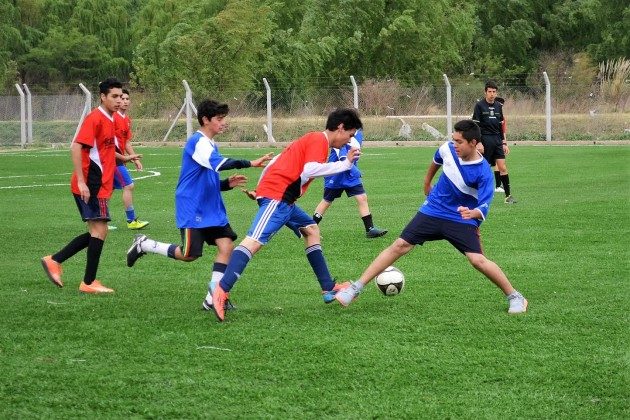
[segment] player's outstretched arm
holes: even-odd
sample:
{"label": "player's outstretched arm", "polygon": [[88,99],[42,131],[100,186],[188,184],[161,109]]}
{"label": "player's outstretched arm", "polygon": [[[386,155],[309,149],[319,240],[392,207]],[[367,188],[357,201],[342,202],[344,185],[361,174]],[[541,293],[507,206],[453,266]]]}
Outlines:
{"label": "player's outstretched arm", "polygon": [[259,167],[266,166],[264,165],[274,157],[273,152],[271,152],[264,155],[257,159],[251,161],[251,166],[254,167]]}
{"label": "player's outstretched arm", "polygon": [[425,176],[424,183],[424,194],[428,196],[431,190],[431,184],[432,180],[439,169],[440,166],[435,163],[436,162],[431,162],[431,164],[429,167]]}

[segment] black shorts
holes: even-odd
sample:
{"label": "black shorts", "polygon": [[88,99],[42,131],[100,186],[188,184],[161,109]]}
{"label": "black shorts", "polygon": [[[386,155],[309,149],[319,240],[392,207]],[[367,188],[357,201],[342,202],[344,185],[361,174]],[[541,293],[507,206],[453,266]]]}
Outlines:
{"label": "black shorts", "polygon": [[489,162],[490,166],[495,166],[498,159],[505,159],[505,154],[503,148],[503,141],[499,135],[482,135],[482,143],[484,147],[484,151],[483,155],[485,159]]}
{"label": "black shorts", "polygon": [[182,254],[186,257],[202,257],[204,242],[211,246],[216,245],[216,240],[222,238],[229,238],[233,241],[237,239],[237,234],[232,230],[231,226],[228,224],[224,226],[200,228],[180,228],[180,231],[183,245],[181,246]]}
{"label": "black shorts", "polygon": [[421,245],[428,241],[442,240],[443,239],[449,242],[459,251],[463,254],[467,252],[483,254],[479,228],[470,224],[460,223],[423,214],[418,212],[414,218],[409,222],[400,235],[402,239],[413,245]]}
{"label": "black shorts", "polygon": [[108,206],[108,199],[102,198],[97,198],[96,195],[91,195],[87,203],[84,202],[79,195],[73,194],[76,203],[80,214],[83,221],[95,220],[110,221],[110,218]]}
{"label": "black shorts", "polygon": [[324,188],[323,199],[328,202],[331,202],[340,197],[345,190],[347,197],[351,197],[363,194],[365,194],[365,190],[362,184],[357,185],[352,187],[344,188]]}

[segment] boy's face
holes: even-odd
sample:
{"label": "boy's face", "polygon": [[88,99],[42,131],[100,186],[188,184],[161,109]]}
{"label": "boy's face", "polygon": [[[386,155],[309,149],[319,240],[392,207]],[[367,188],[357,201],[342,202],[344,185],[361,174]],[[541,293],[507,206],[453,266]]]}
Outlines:
{"label": "boy's face", "polygon": [[122,102],[122,88],[111,88],[107,94],[100,93],[101,105],[111,114],[115,112],[119,109]]}
{"label": "boy's face", "polygon": [[485,98],[486,102],[490,103],[490,104],[494,103],[495,99],[497,95],[497,89],[488,87],[485,91]]}
{"label": "boy's face", "polygon": [[473,159],[477,157],[476,142],[475,140],[467,141],[463,136],[461,132],[454,131],[452,135],[452,138],[455,150],[458,156],[464,160],[468,160]]}
{"label": "boy's face", "polygon": [[212,133],[217,134],[223,133],[228,128],[227,115],[216,115],[209,119],[206,117],[203,118],[204,123],[204,127],[208,128]]}
{"label": "boy's face", "polygon": [[130,103],[130,98],[128,94],[124,93],[123,93],[121,97],[121,104],[119,109],[121,112],[125,112],[128,110]]}
{"label": "boy's face", "polygon": [[339,124],[336,130],[332,132],[332,134],[329,139],[329,146],[335,148],[339,148],[343,146],[349,142],[352,137],[356,134],[356,129],[350,129],[346,130],[343,124]]}

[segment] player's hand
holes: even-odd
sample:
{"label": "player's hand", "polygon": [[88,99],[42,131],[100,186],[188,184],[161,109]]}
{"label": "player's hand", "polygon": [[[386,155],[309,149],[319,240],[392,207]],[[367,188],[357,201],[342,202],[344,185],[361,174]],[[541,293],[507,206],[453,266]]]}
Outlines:
{"label": "player's hand", "polygon": [[509,146],[507,145],[507,141],[506,143],[502,145],[503,149],[505,155],[508,155],[510,152]]}
{"label": "player's hand", "polygon": [[138,159],[134,159],[133,162],[136,167],[136,168],[138,171],[142,171],[143,170],[143,166],[140,160]]}
{"label": "player's hand", "polygon": [[475,209],[472,210],[467,207],[463,206],[461,206],[457,208],[457,210],[460,214],[462,218],[463,219],[468,220],[473,219],[477,219],[478,217],[478,211],[479,210]]}
{"label": "player's hand", "polygon": [[246,185],[247,179],[246,175],[236,174],[234,175],[233,175],[228,178],[229,185],[230,189],[238,186],[242,186]]}
{"label": "player's hand", "polygon": [[273,152],[269,152],[271,153],[266,154],[255,160],[251,160],[251,166],[254,167],[260,167],[265,166],[267,162],[271,160],[273,157]]}
{"label": "player's hand", "polygon": [[78,182],[78,187],[80,194],[81,199],[87,204],[89,200],[91,195],[89,189],[85,183],[86,182]]}
{"label": "player's hand", "polygon": [[247,196],[248,197],[253,200],[256,200],[256,191],[254,190],[247,190],[246,188],[242,188],[241,191],[243,191]]}
{"label": "player's hand", "polygon": [[354,147],[350,149],[347,154],[347,159],[353,162],[357,160],[358,160],[361,154],[361,149],[359,148]]}

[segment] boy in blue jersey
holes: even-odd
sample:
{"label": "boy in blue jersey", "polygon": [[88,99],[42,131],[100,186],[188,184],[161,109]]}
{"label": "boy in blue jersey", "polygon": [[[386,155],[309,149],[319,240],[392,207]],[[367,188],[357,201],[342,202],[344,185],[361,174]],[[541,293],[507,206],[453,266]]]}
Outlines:
{"label": "boy in blue jersey", "polygon": [[237,238],[229,223],[221,192],[245,185],[247,177],[237,174],[221,180],[219,176],[219,171],[252,167],[263,167],[272,157],[272,152],[252,161],[227,158],[220,153],[213,136],[223,132],[227,127],[226,117],[229,111],[228,105],[211,100],[203,100],[198,107],[198,120],[201,128],[189,138],[184,148],[179,179],[175,193],[176,223],[181,232],[182,245],[158,242],[143,235],[137,235],[127,253],[127,266],[132,267],[141,256],[147,253],[154,253],[185,262],[191,262],[202,256],[204,242],[211,246],[215,245],[218,249],[206,298],[201,306],[208,311],[212,304],[211,292],[222,277],[234,247],[233,241]]}
{"label": "boy in blue jersey", "polygon": [[[324,178],[324,189],[323,198],[315,210],[313,217],[316,223],[320,223],[325,213],[335,199],[340,197],[345,190],[347,197],[355,197],[360,215],[368,238],[376,238],[385,235],[388,231],[374,226],[372,215],[370,211],[365,190],[361,178],[362,174],[358,167],[358,160],[356,160],[350,170],[330,176]],[[328,162],[336,162],[346,159],[348,151],[352,148],[361,149],[363,141],[363,130],[358,130],[349,143],[338,149],[331,149]]]}
{"label": "boy in blue jersey", "polygon": [[[459,251],[466,256],[473,267],[482,273],[506,294],[509,305],[508,314],[526,313],[528,301],[513,288],[506,276],[499,266],[484,255],[481,244],[479,226],[487,216],[494,191],[494,179],[492,171],[488,163],[475,148],[481,136],[479,127],[472,120],[462,120],[455,125],[452,140],[443,144],[436,152],[424,180],[424,191],[427,197],[416,215],[404,229],[398,239],[373,260],[357,281],[337,292],[334,298],[347,307],[359,294],[365,285],[417,245],[421,245],[428,241],[444,239],[448,241]],[[437,183],[431,188],[431,182],[441,166],[443,171]]]}

